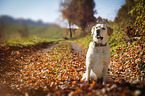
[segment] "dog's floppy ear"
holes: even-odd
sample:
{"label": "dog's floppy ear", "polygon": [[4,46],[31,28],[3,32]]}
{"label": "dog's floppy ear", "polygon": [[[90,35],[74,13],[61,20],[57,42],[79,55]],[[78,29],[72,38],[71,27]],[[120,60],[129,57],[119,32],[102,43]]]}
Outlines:
{"label": "dog's floppy ear", "polygon": [[113,29],[107,26],[107,32],[109,36],[113,33]]}
{"label": "dog's floppy ear", "polygon": [[91,35],[93,35],[95,30],[95,26],[93,26],[91,30]]}

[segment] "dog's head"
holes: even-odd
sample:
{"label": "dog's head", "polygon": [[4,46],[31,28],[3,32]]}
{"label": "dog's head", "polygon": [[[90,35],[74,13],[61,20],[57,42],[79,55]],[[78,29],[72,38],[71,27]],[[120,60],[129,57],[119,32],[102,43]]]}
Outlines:
{"label": "dog's head", "polygon": [[112,34],[113,30],[113,29],[108,26],[104,24],[95,24],[97,25],[93,26],[91,31],[92,33],[90,34],[93,34],[93,40],[98,43],[102,44],[106,44],[110,35]]}

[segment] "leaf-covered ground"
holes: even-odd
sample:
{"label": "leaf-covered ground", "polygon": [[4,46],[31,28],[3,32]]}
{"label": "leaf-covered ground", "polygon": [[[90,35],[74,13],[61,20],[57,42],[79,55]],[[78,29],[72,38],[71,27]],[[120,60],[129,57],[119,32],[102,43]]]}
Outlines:
{"label": "leaf-covered ground", "polygon": [[140,71],[140,67],[138,66],[140,62],[140,56],[128,55],[132,52],[135,52],[135,54],[144,54],[140,51],[140,47],[136,45],[136,47],[125,49],[119,48],[121,49],[116,50],[116,54],[111,58],[111,62],[109,66],[109,70],[108,72],[109,78],[109,82],[104,87],[100,82],[96,83],[95,81],[85,82],[81,81],[82,75],[85,71],[85,54],[79,54],[73,50],[70,43],[65,42],[61,43],[51,51],[35,50],[31,48],[12,51],[9,52],[9,54],[5,55],[5,52],[7,52],[7,46],[0,51],[2,51],[1,55],[2,55],[0,65],[1,63],[0,76],[0,90],[1,96],[6,96],[4,95],[11,96],[18,95],[18,96],[22,95],[37,96],[49,96],[53,95],[58,96],[68,96],[66,95],[73,96],[84,96],[82,95],[91,96],[95,96],[97,95],[102,96],[106,95],[111,96],[136,96],[141,95],[141,96],[145,95],[145,88],[144,77],[144,72]]}

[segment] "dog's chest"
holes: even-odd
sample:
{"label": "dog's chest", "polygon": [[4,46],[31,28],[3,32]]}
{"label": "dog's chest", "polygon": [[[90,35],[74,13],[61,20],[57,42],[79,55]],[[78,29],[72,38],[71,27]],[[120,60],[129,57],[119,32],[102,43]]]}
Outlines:
{"label": "dog's chest", "polygon": [[94,53],[97,54],[101,54],[99,55],[104,54],[105,50],[104,49],[106,48],[102,47],[95,47],[94,49]]}
{"label": "dog's chest", "polygon": [[104,47],[95,47],[94,49],[94,53],[92,57],[92,59],[96,60],[96,59],[100,61],[100,62],[104,62],[103,61],[107,56],[107,52]]}
{"label": "dog's chest", "polygon": [[102,46],[96,47],[92,44],[90,44],[87,54],[87,59],[86,57],[87,61],[93,62],[97,62],[95,61],[100,62],[106,62],[107,61],[108,63],[110,56],[110,50],[109,52],[110,47],[108,45],[106,46]]}

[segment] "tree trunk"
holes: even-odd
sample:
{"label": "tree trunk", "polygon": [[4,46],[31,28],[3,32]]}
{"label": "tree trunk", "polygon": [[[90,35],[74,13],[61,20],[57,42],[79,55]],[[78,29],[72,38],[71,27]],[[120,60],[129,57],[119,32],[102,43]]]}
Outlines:
{"label": "tree trunk", "polygon": [[73,30],[74,36],[76,35],[75,32],[76,29]]}
{"label": "tree trunk", "polygon": [[72,37],[72,32],[71,27],[71,23],[69,21],[69,26],[70,36],[70,40]]}

